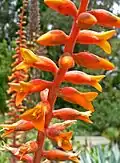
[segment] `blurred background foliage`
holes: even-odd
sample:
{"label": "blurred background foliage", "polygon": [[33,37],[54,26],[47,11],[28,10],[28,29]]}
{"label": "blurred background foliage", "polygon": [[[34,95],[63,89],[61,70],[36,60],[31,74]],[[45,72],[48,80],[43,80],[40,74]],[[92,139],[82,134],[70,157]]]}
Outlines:
{"label": "blurred background foliage", "polygon": [[[117,129],[118,134],[112,137],[112,141],[117,139],[118,142],[120,138],[120,101],[119,103],[120,97],[120,48],[119,50],[120,44],[120,40],[119,38],[120,34],[120,30],[117,29],[118,35],[111,40],[112,52],[111,56],[106,55],[101,49],[95,46],[86,46],[76,45],[75,52],[78,52],[84,50],[88,50],[93,53],[101,56],[107,58],[116,65],[116,69],[113,71],[94,71],[86,69],[81,68],[76,66],[76,69],[80,70],[84,70],[86,72],[90,74],[105,74],[106,76],[102,83],[103,91],[95,101],[94,104],[96,110],[91,119],[95,122],[92,124],[87,124],[79,121],[76,126],[74,126],[76,136],[77,135],[100,135],[102,134],[110,137],[111,133],[114,134]],[[7,107],[5,101],[8,98],[6,94],[7,84],[7,77],[11,71],[10,68],[12,61],[11,57],[14,52],[13,47],[15,47],[14,43],[16,36],[18,18],[17,17],[19,9],[22,3],[22,0],[1,0],[0,3],[0,62],[0,109],[2,113],[7,111]],[[44,33],[52,29],[59,29],[63,30],[68,34],[70,31],[72,20],[70,17],[66,17],[59,14],[46,7],[42,0],[38,0],[40,1],[40,23],[41,29]],[[118,15],[120,14],[120,0],[91,0],[90,3],[89,8],[103,8],[112,12]],[[48,56],[53,60],[57,61],[58,57],[62,52],[62,47],[47,47],[48,52]],[[56,104],[56,108],[67,107],[73,107],[79,110],[83,109],[75,105],[71,105],[64,101],[60,99],[58,99]],[[89,91],[93,89],[91,87],[85,86],[77,86],[76,88],[82,91]],[[45,73],[41,72],[41,76],[45,79],[50,80],[52,76],[48,74],[50,73]],[[93,30],[99,31],[108,30],[108,29],[96,26]],[[74,0],[75,4],[78,6],[80,0]]]}

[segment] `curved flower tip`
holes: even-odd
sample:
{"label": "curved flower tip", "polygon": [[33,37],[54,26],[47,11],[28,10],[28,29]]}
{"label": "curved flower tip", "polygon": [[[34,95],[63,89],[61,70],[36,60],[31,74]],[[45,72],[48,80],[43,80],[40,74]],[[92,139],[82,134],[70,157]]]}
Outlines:
{"label": "curved flower tip", "polygon": [[111,27],[109,28],[114,27],[120,28],[120,18],[117,16],[116,16],[108,11],[107,11],[103,9],[94,9],[96,10],[92,10],[88,12],[95,16],[97,20],[97,24],[98,24],[105,27]]}
{"label": "curved flower tip", "polygon": [[82,29],[87,29],[96,24],[97,23],[97,19],[91,14],[86,12],[81,13],[78,17],[78,18],[76,22],[77,23],[79,28]]}
{"label": "curved flower tip", "polygon": [[92,122],[89,117],[90,117],[92,112],[91,111],[81,112],[78,111],[74,109],[70,108],[61,108],[63,109],[54,110],[53,113],[53,117],[56,118],[63,120],[82,120],[88,123],[92,123]]}
{"label": "curved flower tip", "polygon": [[74,3],[70,0],[44,0],[44,2],[47,6],[56,11],[64,15],[69,15],[75,17],[77,16],[77,9]]}
{"label": "curved flower tip", "polygon": [[68,37],[63,31],[59,30],[53,30],[51,31],[50,31],[45,34],[44,34],[37,39],[37,42],[42,45],[47,46],[54,46],[58,45],[65,44],[68,38]]}
{"label": "curved flower tip", "polygon": [[79,52],[81,53],[77,53],[73,54],[73,59],[74,57],[75,62],[81,66],[92,69],[99,69],[112,70],[116,67],[110,62],[106,59],[104,59],[93,54],[94,53],[84,52]]}
{"label": "curved flower tip", "polygon": [[98,93],[96,92],[91,92],[83,93],[78,91],[74,88],[70,87],[63,87],[65,88],[61,88],[59,92],[59,96],[63,98],[65,100],[69,102],[77,104],[83,107],[87,110],[89,110],[93,112],[94,112],[94,108],[91,102],[97,97]]}
{"label": "curved flower tip", "polygon": [[44,132],[45,119],[45,115],[50,106],[48,102],[41,102],[38,104],[33,108],[26,111],[26,112],[21,115],[20,114],[20,118],[25,120],[30,121],[32,122],[34,127],[39,130],[39,131]]}
{"label": "curved flower tip", "polygon": [[117,31],[113,30],[106,32],[97,32],[89,30],[81,30],[78,35],[77,42],[77,43],[84,44],[93,44],[97,45],[103,49],[107,54],[111,54],[111,47],[108,41],[107,40],[114,36],[115,34],[116,36],[116,32]]}
{"label": "curved flower tip", "polygon": [[68,152],[69,153],[59,150],[50,150],[48,151],[43,151],[42,153],[43,157],[47,158],[49,160],[54,160],[67,161],[65,160],[74,161],[76,163],[80,163],[80,159],[79,161],[78,156],[77,154]]}
{"label": "curved flower tip", "polygon": [[51,73],[56,73],[58,69],[55,63],[50,59],[46,57],[42,56],[38,56],[34,54],[31,50],[24,48],[19,49],[21,50],[21,54],[23,58],[23,62],[22,62],[13,69],[16,70],[21,70],[21,69],[25,70],[29,68],[30,67],[32,67],[40,69],[44,71],[53,72]]}
{"label": "curved flower tip", "polygon": [[106,76],[104,75],[94,76],[86,74],[86,73],[79,71],[70,71],[65,74],[65,79],[64,77],[65,81],[70,82],[74,84],[85,84],[90,85],[97,89],[98,91],[102,92],[102,88],[100,84],[98,83]]}
{"label": "curved flower tip", "polygon": [[15,131],[27,131],[33,129],[33,124],[31,122],[24,120],[20,120],[15,123],[11,124],[0,124],[0,128],[1,126],[4,130],[4,132],[1,136],[1,137],[5,137],[10,134],[14,132]]}

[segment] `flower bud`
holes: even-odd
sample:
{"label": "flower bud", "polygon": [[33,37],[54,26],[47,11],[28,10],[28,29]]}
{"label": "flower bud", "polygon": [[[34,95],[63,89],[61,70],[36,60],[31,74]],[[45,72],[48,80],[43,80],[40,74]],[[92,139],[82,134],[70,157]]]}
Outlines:
{"label": "flower bud", "polygon": [[68,69],[74,67],[74,63],[75,65],[73,57],[68,53],[65,53],[61,56],[60,56],[58,64],[59,64],[59,67],[65,69],[63,68]]}
{"label": "flower bud", "polygon": [[120,18],[117,16],[116,16],[108,11],[107,11],[103,9],[97,9],[89,11],[89,13],[96,17],[97,21],[97,25],[98,24],[105,27],[111,27],[109,28],[114,27],[120,28]]}
{"label": "flower bud", "polygon": [[52,9],[64,15],[69,15],[75,17],[77,16],[77,9],[74,3],[70,0],[44,0],[45,4]]}
{"label": "flower bud", "polygon": [[81,53],[77,53],[73,54],[73,59],[74,57],[75,62],[81,66],[92,69],[97,69],[95,70],[100,69],[109,70],[113,70],[115,67],[113,64],[106,59],[100,58],[102,57],[97,56],[92,53],[86,52],[79,52]]}
{"label": "flower bud", "polygon": [[37,42],[42,45],[47,46],[54,46],[58,45],[65,44],[68,38],[68,37],[63,31],[59,30],[53,30],[51,31],[50,31],[45,34],[44,34],[37,39]]}
{"label": "flower bud", "polygon": [[84,12],[80,14],[78,18],[76,23],[77,23],[80,29],[87,29],[96,24],[97,23],[97,19],[91,14],[86,12]]}

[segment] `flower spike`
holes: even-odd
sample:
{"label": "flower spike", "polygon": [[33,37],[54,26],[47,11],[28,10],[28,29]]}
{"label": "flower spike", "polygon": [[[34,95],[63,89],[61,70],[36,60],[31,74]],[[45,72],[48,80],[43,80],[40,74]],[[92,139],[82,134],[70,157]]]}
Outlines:
{"label": "flower spike", "polygon": [[47,46],[54,46],[58,45],[65,44],[68,38],[68,37],[63,31],[59,30],[53,30],[51,31],[50,31],[45,34],[44,34],[37,39],[37,42],[42,45]]}
{"label": "flower spike", "polygon": [[82,120],[88,123],[92,123],[92,122],[89,118],[91,115],[91,111],[81,112],[78,111],[74,109],[70,108],[60,108],[62,109],[54,110],[53,115],[54,118],[57,118],[63,120]]}
{"label": "flower spike", "polygon": [[81,106],[87,110],[89,110],[93,112],[94,112],[94,109],[92,103],[91,105],[91,101],[92,101],[97,97],[98,93],[96,92],[91,92],[83,93],[78,91],[74,88],[70,87],[63,87],[65,88],[61,88],[59,92],[59,96],[61,97],[66,101],[77,104]]}
{"label": "flower spike", "polygon": [[42,56],[38,56],[34,54],[31,50],[25,48],[21,48],[20,50],[21,52],[22,58],[23,56],[23,61],[13,69],[13,71],[15,70],[19,70],[24,69],[22,70],[26,69],[25,70],[29,68],[30,67],[32,67],[40,69],[44,71],[53,72],[51,73],[56,73],[58,69],[55,63],[50,59],[46,57]]}
{"label": "flower spike", "polygon": [[81,30],[78,35],[77,39],[77,43],[84,44],[93,44],[97,45],[103,49],[107,54],[110,54],[111,52],[111,47],[108,41],[107,40],[114,36],[115,34],[116,36],[116,32],[117,31],[113,30],[106,32],[97,32],[89,30]]}
{"label": "flower spike", "polygon": [[97,25],[98,24],[105,27],[111,27],[109,28],[113,27],[120,28],[120,18],[117,16],[116,16],[108,11],[107,11],[103,9],[97,9],[89,11],[89,13],[96,17],[97,21]]}
{"label": "flower spike", "polygon": [[78,159],[78,155],[74,153],[69,153],[71,152],[67,153],[66,152],[59,150],[50,150],[48,151],[43,151],[42,153],[43,157],[44,157],[50,160],[55,160],[66,161],[67,160],[72,161],[76,163],[80,163],[80,160]]}
{"label": "flower spike", "polygon": [[73,57],[75,61],[75,62],[81,66],[88,68],[97,70],[97,69],[112,70],[116,67],[110,62],[106,59],[100,58],[102,57],[97,56],[92,53],[86,52],[81,52],[79,53],[75,53],[74,52]]}
{"label": "flower spike", "polygon": [[98,82],[102,80],[105,76],[106,75],[101,75],[97,76],[89,75],[83,72],[79,71],[70,71],[65,74],[65,79],[64,77],[65,81],[70,82],[74,84],[85,84],[90,85],[94,87],[99,91],[102,92],[102,88],[100,84]]}
{"label": "flower spike", "polygon": [[44,0],[45,4],[52,9],[64,15],[69,15],[75,17],[77,16],[77,9],[74,3],[70,0]]}

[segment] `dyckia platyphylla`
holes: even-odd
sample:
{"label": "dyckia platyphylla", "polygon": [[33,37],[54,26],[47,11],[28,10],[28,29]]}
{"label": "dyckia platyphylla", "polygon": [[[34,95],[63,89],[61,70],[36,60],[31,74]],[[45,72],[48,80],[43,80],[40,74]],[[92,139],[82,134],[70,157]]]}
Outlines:
{"label": "dyckia platyphylla", "polygon": [[[24,82],[15,83],[13,82],[8,84],[10,85],[9,94],[13,91],[17,92],[16,101],[16,105],[19,105],[24,99],[28,95],[36,92],[40,92],[40,102],[34,107],[29,109],[18,117],[28,124],[31,123],[27,130],[34,128],[39,131],[38,132],[37,140],[26,144],[21,146],[19,150],[15,148],[9,148],[8,150],[12,152],[18,158],[27,160],[29,155],[27,153],[33,152],[34,156],[31,163],[40,163],[42,158],[50,160],[60,160],[64,161],[66,160],[78,163],[80,162],[77,155],[67,151],[72,149],[72,142],[71,144],[72,132],[70,131],[63,131],[77,120],[81,120],[88,123],[93,123],[90,119],[91,113],[95,111],[95,110],[92,104],[93,100],[98,96],[98,92],[81,92],[74,88],[69,86],[60,86],[64,82],[69,82],[73,84],[85,84],[94,87],[101,92],[102,88],[99,83],[106,75],[99,75],[93,76],[77,70],[68,70],[75,67],[75,63],[81,66],[92,69],[96,70],[97,69],[112,70],[116,67],[109,61],[89,52],[82,52],[74,53],[74,48],[76,44],[94,44],[102,48],[106,53],[111,54],[111,46],[108,41],[111,38],[116,34],[116,30],[112,30],[105,32],[98,32],[87,29],[97,24],[109,27],[116,26],[114,27],[119,27],[119,18],[104,10],[98,10],[87,11],[89,0],[82,0],[78,9],[76,7],[74,3],[70,0],[44,0],[45,4],[52,9],[66,16],[73,16],[73,23],[71,31],[69,35],[65,34],[65,32],[61,30],[56,29],[48,32],[44,34],[37,39],[37,43],[46,46],[56,46],[60,45],[64,46],[63,52],[60,56],[59,60],[54,62],[50,59],[46,57],[42,56],[38,56],[30,50],[26,48],[21,48],[20,50],[23,60],[23,61],[14,68],[13,71],[18,70],[25,70],[31,67],[50,72],[53,74],[53,81],[48,81],[40,79],[35,79],[30,81]],[[76,104],[81,107],[88,111],[81,112],[76,110],[72,108],[62,108],[55,111],[55,104],[57,97],[63,98],[63,100]],[[46,137],[54,141],[61,150],[53,149],[48,151],[44,150],[44,141]],[[53,118],[56,118],[65,121],[59,123],[53,124],[51,122]],[[12,126],[13,132],[18,129],[21,129],[19,125],[16,127],[17,123]],[[9,131],[11,128],[10,126],[1,125],[4,129]],[[31,148],[31,144],[35,146],[34,151]],[[29,146],[29,149],[25,148]],[[29,160],[31,162],[31,156]],[[55,64],[58,63],[58,66]],[[22,121],[18,121],[18,123]]]}

